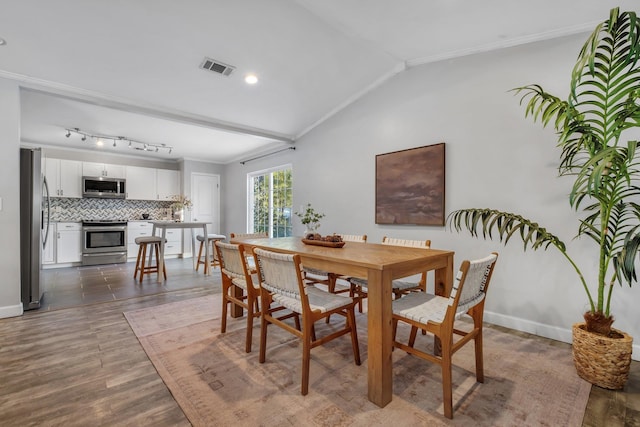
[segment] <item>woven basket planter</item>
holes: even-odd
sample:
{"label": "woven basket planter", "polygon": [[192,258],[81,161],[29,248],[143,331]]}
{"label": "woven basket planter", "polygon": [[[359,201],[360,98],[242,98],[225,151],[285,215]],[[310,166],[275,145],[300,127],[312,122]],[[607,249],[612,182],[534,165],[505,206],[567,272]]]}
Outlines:
{"label": "woven basket planter", "polygon": [[585,331],[585,323],[575,323],[573,327],[573,359],[578,375],[585,380],[600,387],[613,390],[622,389],[628,379],[631,361],[632,345],[633,339],[626,333],[613,329],[611,330],[620,337],[607,337]]}

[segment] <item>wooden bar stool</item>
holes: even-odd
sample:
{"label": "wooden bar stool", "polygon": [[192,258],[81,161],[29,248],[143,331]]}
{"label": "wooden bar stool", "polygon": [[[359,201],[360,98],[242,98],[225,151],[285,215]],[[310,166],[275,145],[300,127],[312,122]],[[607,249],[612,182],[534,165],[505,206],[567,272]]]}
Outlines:
{"label": "wooden bar stool", "polygon": [[[212,234],[207,234],[206,244],[210,245],[209,253],[211,257],[211,261],[210,266],[213,267],[220,265],[215,247],[215,241],[221,241],[226,239],[226,235]],[[204,264],[204,275],[208,274],[209,270],[205,260],[202,260],[204,246],[205,244],[205,239],[203,235],[197,235],[196,238],[200,243],[196,267],[197,272],[200,264]]]}
{"label": "wooden bar stool", "polygon": [[[145,274],[156,273],[159,275],[158,264],[160,249],[160,245],[162,241],[162,237],[152,236],[143,236],[135,238],[135,242],[139,247],[134,274],[134,280],[140,271],[140,276],[139,280],[141,283]],[[151,246],[151,254],[149,262],[149,265],[145,266],[145,263],[147,255],[147,246]],[[151,264],[152,257],[154,249],[155,251],[156,265]],[[167,277],[166,272],[166,264],[163,264],[163,270],[165,281]]]}

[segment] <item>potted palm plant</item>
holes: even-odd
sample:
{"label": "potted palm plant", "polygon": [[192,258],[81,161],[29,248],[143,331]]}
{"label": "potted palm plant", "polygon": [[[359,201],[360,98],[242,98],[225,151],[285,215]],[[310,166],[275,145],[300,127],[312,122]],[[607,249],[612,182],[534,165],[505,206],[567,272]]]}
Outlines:
{"label": "potted palm plant", "polygon": [[538,84],[513,89],[520,97],[520,103],[526,105],[525,115],[545,126],[552,124],[557,132],[560,151],[559,177],[573,177],[574,181],[568,200],[571,208],[584,213],[578,224],[577,236],[591,239],[598,247],[598,276],[589,282],[570,255],[564,242],[539,224],[516,214],[492,209],[463,209],[452,212],[447,219],[449,226],[457,231],[465,229],[477,237],[491,238],[496,234],[505,244],[514,236],[519,236],[527,247],[534,249],[555,247],[575,269],[591,308],[584,314],[585,322],[573,325],[573,353],[578,375],[592,383],[610,389],[622,388],[627,379],[631,360],[632,338],[612,328],[611,297],[616,283],[633,285],[637,280],[635,260],[640,248],[640,163],[638,141],[625,141],[628,128],[640,127],[640,23],[634,12],[621,12],[614,7],[608,19],[598,25],[583,45],[571,74],[569,95],[565,101],[547,92]]}

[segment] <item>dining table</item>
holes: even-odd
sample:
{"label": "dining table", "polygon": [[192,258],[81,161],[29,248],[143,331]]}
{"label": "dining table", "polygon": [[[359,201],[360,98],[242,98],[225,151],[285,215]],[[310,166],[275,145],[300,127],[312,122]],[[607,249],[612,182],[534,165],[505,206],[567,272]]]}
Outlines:
{"label": "dining table", "polygon": [[[208,236],[208,226],[212,223],[200,221],[186,221],[164,220],[157,220],[155,221],[148,221],[153,225],[152,232],[152,236],[156,236],[156,231],[157,229],[161,230],[161,236],[160,253],[158,257],[158,271],[163,271],[164,265],[164,249],[166,237],[166,230],[171,228],[176,229],[191,229],[192,253],[194,260],[194,268],[196,268],[198,260],[197,261],[195,250],[195,237],[193,231],[195,229],[201,229],[204,236]],[[205,244],[205,261],[209,266],[211,260],[214,255],[210,253],[209,244]],[[162,274],[158,274],[158,281],[161,281],[164,276]],[[205,269],[205,275],[210,274],[210,269]],[[227,237],[223,235],[218,236],[222,239]]]}
{"label": "dining table", "polygon": [[368,399],[380,407],[386,406],[392,399],[393,390],[392,375],[392,352],[393,346],[392,313],[392,280],[407,277],[427,271],[435,271],[435,294],[449,296],[453,283],[453,251],[445,250],[395,246],[372,243],[347,242],[341,247],[313,245],[304,243],[301,237],[283,237],[279,238],[239,238],[231,239],[231,243],[242,243],[245,249],[255,247],[282,253],[296,253],[300,255],[302,264],[307,267],[328,271],[343,275],[367,279],[368,283],[367,329],[368,337]]}

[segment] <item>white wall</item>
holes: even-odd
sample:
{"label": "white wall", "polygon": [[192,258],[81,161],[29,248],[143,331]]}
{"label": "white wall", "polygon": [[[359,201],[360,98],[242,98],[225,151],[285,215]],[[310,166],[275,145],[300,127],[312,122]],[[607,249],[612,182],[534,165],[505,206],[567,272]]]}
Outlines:
{"label": "white wall", "polygon": [[[375,155],[388,152],[442,142],[446,143],[446,212],[465,207],[489,207],[519,213],[542,224],[565,241],[591,284],[597,277],[597,254],[592,242],[572,240],[577,231],[577,217],[567,202],[571,179],[557,178],[558,152],[554,131],[524,118],[524,109],[509,89],[537,82],[557,96],[566,97],[572,65],[587,35],[575,36],[420,66],[405,71],[300,139],[294,150],[243,165],[228,165],[225,205],[226,231],[244,230],[246,206],[246,173],[290,162],[293,166],[294,209],[307,202],[326,215],[319,230],[324,233],[368,234],[369,241],[376,242],[386,235],[404,238],[431,239],[433,247],[454,250],[456,266],[463,260],[481,257],[491,251],[498,251],[500,255],[486,305],[486,321],[565,341],[571,342],[571,324],[580,321],[587,308],[587,299],[575,273],[556,250],[523,252],[521,243],[515,239],[506,247],[497,242],[479,240],[440,227],[375,225]],[[626,287],[615,289],[613,301],[614,326],[640,338],[640,315],[632,302],[640,300],[640,286]],[[293,230],[299,234],[303,229],[296,217]],[[634,357],[640,357],[640,348],[635,346]]]}
{"label": "white wall", "polygon": [[0,142],[0,168],[2,179],[0,179],[0,197],[2,201],[2,209],[0,213],[0,233],[3,243],[0,247],[0,318],[14,316],[22,314],[22,310],[20,286],[20,229],[19,225],[20,217],[20,211],[19,204],[20,194],[18,178],[19,170],[20,140],[19,136],[20,116],[19,88],[16,82],[0,78]]}

